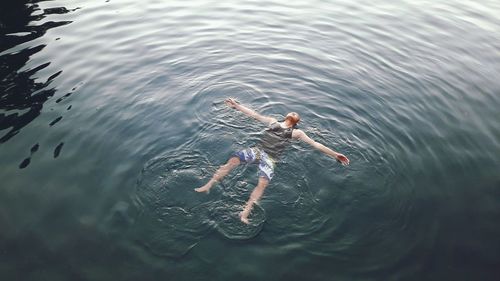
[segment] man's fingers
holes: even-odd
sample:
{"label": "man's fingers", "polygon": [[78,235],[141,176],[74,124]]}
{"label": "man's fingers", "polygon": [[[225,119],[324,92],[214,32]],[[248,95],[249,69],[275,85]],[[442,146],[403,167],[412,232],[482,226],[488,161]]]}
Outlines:
{"label": "man's fingers", "polygon": [[349,160],[346,156],[342,155],[340,155],[339,154],[338,159],[341,163],[341,164],[347,166],[345,165],[349,165]]}

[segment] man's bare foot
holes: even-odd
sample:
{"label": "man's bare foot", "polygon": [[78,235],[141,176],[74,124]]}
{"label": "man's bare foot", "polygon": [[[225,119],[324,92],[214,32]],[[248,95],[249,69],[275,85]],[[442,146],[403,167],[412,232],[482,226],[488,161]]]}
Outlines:
{"label": "man's bare foot", "polygon": [[206,192],[208,194],[210,190],[211,186],[208,184],[205,185],[199,188],[197,188],[193,189],[197,192]]}
{"label": "man's bare foot", "polygon": [[248,225],[249,223],[249,221],[246,215],[242,214],[244,213],[242,211],[240,214],[240,220],[244,223]]}

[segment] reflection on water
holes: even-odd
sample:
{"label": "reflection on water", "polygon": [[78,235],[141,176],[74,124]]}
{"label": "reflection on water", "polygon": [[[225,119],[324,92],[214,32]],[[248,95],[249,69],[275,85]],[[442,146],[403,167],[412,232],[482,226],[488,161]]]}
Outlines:
{"label": "reflection on water", "polygon": [[[45,62],[32,67],[26,67],[30,58],[43,50],[46,45],[42,44],[23,46],[23,43],[29,42],[41,37],[50,29],[71,23],[71,21],[51,21],[43,20],[52,14],[62,14],[71,12],[63,7],[41,9],[36,2],[26,1],[12,1],[1,13],[1,25],[2,33],[0,51],[0,78],[1,82],[0,87],[0,130],[2,134],[0,138],[0,143],[4,143],[19,133],[20,130],[39,116],[46,101],[55,95],[56,89],[51,86],[51,82],[62,73],[62,69],[56,72],[43,81],[37,79],[40,71],[48,67],[51,62]],[[22,169],[29,165],[31,157],[38,149],[38,143],[35,149],[31,149],[30,157],[24,159],[18,167]],[[51,127],[63,117],[59,117],[50,123]],[[56,158],[59,153],[62,147],[53,152]]]}
{"label": "reflection on water", "polygon": [[[312,280],[496,280],[500,231],[499,175],[500,129],[498,125],[500,57],[500,7],[497,1],[468,2],[460,1],[353,2],[349,1],[240,1],[233,3],[197,1],[116,1],[94,0],[77,3],[58,1],[12,1],[0,9],[0,276],[4,279],[156,280],[174,277],[178,280],[197,280],[206,275],[218,280],[248,279],[281,280],[305,276]],[[346,168],[302,143],[294,142],[279,161],[273,181],[252,216],[248,227],[240,223],[237,215],[257,181],[255,166],[240,166],[207,195],[194,192],[234,151],[257,144],[263,127],[223,104],[225,97],[234,97],[260,112],[278,118],[292,110],[302,114],[300,128],[316,140],[350,157],[352,164]]]}

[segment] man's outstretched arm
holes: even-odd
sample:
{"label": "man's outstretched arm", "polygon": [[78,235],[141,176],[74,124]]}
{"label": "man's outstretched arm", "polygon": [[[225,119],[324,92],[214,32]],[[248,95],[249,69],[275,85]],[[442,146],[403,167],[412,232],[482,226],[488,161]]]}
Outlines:
{"label": "man's outstretched arm", "polygon": [[226,105],[242,112],[247,115],[260,121],[266,124],[270,124],[277,121],[275,118],[267,116],[262,115],[251,109],[245,106],[240,104],[239,102],[232,98],[229,98],[225,100]]}
{"label": "man's outstretched arm", "polygon": [[297,129],[295,130],[294,130],[292,134],[292,138],[301,140],[309,144],[315,148],[328,155],[336,159],[342,163],[344,165],[348,165],[349,163],[349,159],[344,155],[334,151],[320,143],[317,142],[312,139],[304,132],[301,130]]}

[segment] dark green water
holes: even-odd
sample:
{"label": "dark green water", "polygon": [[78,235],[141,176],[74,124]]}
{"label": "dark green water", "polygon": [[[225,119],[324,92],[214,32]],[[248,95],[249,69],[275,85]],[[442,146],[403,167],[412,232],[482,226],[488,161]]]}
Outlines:
{"label": "dark green water", "polygon": [[[500,272],[500,4],[496,1],[268,1],[79,1],[6,1],[0,8],[0,280],[488,280],[499,280]],[[229,95],[264,114],[279,117],[292,110],[302,114],[301,129],[316,140],[349,156],[352,165],[345,167],[303,143],[293,142],[279,163],[274,178],[251,218],[251,226],[240,224],[237,216],[257,180],[255,166],[239,167],[208,195],[194,193],[234,151],[256,144],[264,127],[222,104]]]}

